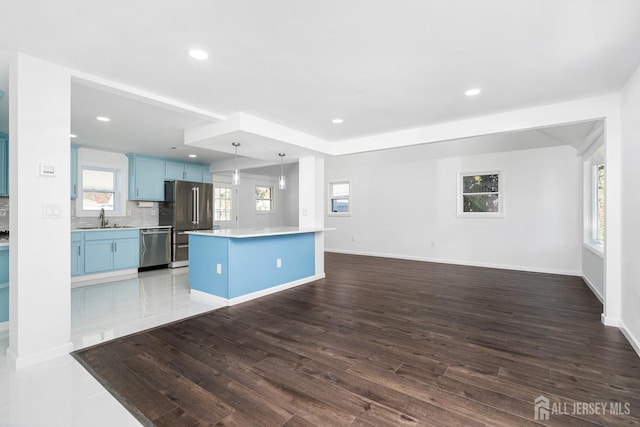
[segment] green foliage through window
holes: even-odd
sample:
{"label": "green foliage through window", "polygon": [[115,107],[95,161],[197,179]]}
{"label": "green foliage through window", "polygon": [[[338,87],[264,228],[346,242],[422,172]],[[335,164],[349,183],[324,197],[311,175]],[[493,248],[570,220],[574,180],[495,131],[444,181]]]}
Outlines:
{"label": "green foliage through window", "polygon": [[500,213],[499,178],[499,173],[492,173],[490,174],[484,174],[462,175],[462,213]]}
{"label": "green foliage through window", "polygon": [[269,186],[256,186],[255,190],[256,210],[268,212],[273,210],[273,187]]}

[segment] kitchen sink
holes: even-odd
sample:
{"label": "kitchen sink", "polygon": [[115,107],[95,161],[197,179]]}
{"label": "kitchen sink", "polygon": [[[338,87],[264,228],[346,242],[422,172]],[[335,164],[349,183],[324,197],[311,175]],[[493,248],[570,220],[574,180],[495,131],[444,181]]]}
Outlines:
{"label": "kitchen sink", "polygon": [[112,229],[133,228],[138,228],[140,227],[132,226],[111,225],[110,225],[103,227],[98,226],[94,226],[78,227],[74,229],[76,230],[93,230]]}

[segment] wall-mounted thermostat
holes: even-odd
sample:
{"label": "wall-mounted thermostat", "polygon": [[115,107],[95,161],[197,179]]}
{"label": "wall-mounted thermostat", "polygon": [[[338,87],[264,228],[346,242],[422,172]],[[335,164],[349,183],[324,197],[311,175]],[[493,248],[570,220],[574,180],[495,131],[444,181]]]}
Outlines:
{"label": "wall-mounted thermostat", "polygon": [[46,164],[40,164],[39,171],[39,176],[55,177],[56,175],[56,168],[54,165]]}

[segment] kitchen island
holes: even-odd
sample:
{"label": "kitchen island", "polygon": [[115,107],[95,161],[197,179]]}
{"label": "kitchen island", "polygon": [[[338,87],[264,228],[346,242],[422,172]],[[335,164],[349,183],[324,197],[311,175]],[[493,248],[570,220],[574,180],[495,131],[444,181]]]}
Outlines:
{"label": "kitchen island", "polygon": [[311,229],[296,227],[271,227],[273,228],[207,230],[187,232],[189,236],[189,280],[193,295],[226,305],[232,305],[320,279],[324,277],[323,263],[316,263],[316,238],[319,233],[323,233],[326,229]]}

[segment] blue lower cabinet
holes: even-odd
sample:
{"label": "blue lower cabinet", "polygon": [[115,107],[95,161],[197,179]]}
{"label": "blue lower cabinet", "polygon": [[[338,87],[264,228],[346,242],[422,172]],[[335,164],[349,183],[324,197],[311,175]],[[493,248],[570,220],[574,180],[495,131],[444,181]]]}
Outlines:
{"label": "blue lower cabinet", "polygon": [[4,246],[0,248],[0,322],[5,322],[9,320],[9,246]]}
{"label": "blue lower cabinet", "polygon": [[113,255],[114,259],[113,264],[114,269],[139,268],[139,255],[140,249],[139,238],[137,235],[136,238],[127,238],[114,240],[114,251]]}
{"label": "blue lower cabinet", "polygon": [[84,274],[84,232],[71,232],[71,275],[73,276],[77,275]]}
{"label": "blue lower cabinet", "polygon": [[[82,268],[77,268],[76,274],[92,274],[124,269],[139,268],[139,229],[126,230],[90,231],[83,233],[83,243],[75,242],[80,245],[80,252],[75,253],[82,253],[82,258],[78,257],[76,263],[82,263]],[[72,237],[72,276],[74,273],[74,252],[79,250],[74,248],[74,242]]]}
{"label": "blue lower cabinet", "polygon": [[113,240],[91,240],[85,242],[85,274],[103,272],[108,271],[113,269],[113,257],[114,245]]}

